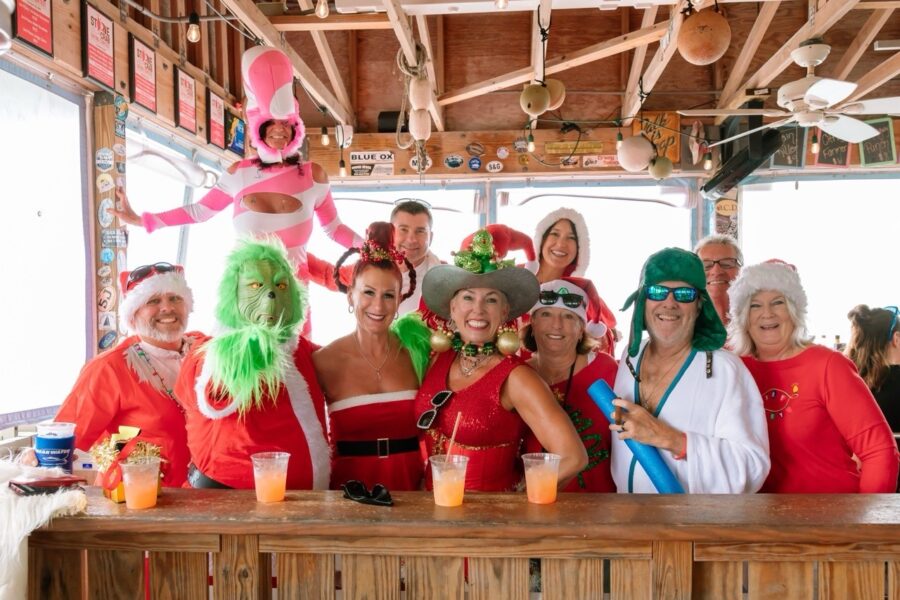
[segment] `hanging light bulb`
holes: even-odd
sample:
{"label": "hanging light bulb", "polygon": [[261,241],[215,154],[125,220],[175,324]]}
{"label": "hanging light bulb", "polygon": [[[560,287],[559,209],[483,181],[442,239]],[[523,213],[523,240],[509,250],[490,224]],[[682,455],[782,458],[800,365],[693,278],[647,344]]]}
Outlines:
{"label": "hanging light bulb", "polygon": [[621,148],[623,141],[623,136],[620,130],[618,133],[617,131],[616,142],[616,148],[617,150]]}
{"label": "hanging light bulb", "polygon": [[712,155],[711,151],[707,150],[704,155],[703,167],[706,171],[710,171],[712,169],[713,165]]}
{"label": "hanging light bulb", "polygon": [[194,11],[190,15],[186,36],[187,40],[192,43],[196,43],[201,40],[200,19],[198,13]]}
{"label": "hanging light bulb", "polygon": [[330,13],[329,5],[328,4],[328,0],[318,0],[316,5],[315,12],[316,16],[320,18],[320,19],[324,19],[328,17]]}
{"label": "hanging light bulb", "polygon": [[330,146],[330,137],[326,127],[322,125],[321,130],[321,146]]}
{"label": "hanging light bulb", "polygon": [[536,148],[533,134],[529,133],[527,137],[527,148],[529,152],[534,152]]}
{"label": "hanging light bulb", "polygon": [[346,177],[347,175],[346,163],[344,159],[342,157],[339,162],[339,176],[342,177]]}
{"label": "hanging light bulb", "polygon": [[496,8],[502,10],[507,8],[509,4],[509,0],[495,0],[495,4]]}
{"label": "hanging light bulb", "polygon": [[820,149],[819,141],[818,138],[817,134],[813,133],[811,147],[811,152],[814,154],[818,154]]}

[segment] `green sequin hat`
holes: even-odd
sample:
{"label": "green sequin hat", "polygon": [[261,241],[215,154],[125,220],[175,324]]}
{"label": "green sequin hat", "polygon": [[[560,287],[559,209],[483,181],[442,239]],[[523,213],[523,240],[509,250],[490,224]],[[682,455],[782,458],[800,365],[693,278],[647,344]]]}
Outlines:
{"label": "green sequin hat", "polygon": [[426,273],[422,285],[423,300],[430,310],[445,320],[450,320],[450,301],[460,289],[485,288],[496,289],[504,294],[509,304],[508,320],[514,320],[531,309],[538,299],[540,287],[535,275],[523,268],[515,266],[513,261],[498,261],[495,256],[492,237],[487,231],[481,230],[474,235],[469,249],[454,254],[454,265],[441,265],[433,268]]}

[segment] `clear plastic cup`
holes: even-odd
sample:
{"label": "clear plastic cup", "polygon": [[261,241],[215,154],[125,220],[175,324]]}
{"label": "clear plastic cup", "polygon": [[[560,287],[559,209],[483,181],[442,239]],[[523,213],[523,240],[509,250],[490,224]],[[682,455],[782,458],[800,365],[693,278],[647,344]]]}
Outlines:
{"label": "clear plastic cup", "polygon": [[286,452],[262,452],[251,455],[254,473],[255,489],[258,502],[270,503],[284,500],[286,489],[286,482],[287,470],[290,454]]}
{"label": "clear plastic cup", "polygon": [[35,438],[35,455],[40,466],[45,467],[60,467],[71,474],[75,448],[75,423],[63,422],[49,422],[37,425],[37,434]]}
{"label": "clear plastic cup", "polygon": [[552,453],[530,453],[522,455],[525,473],[527,498],[529,502],[539,504],[547,504],[555,502],[557,498],[558,475],[560,456]]}
{"label": "clear plastic cup", "polygon": [[432,470],[433,489],[435,504],[439,506],[451,507],[460,506],[463,502],[468,457],[461,455],[436,455],[429,458]]}
{"label": "clear plastic cup", "polygon": [[144,509],[154,507],[157,502],[157,496],[159,484],[160,457],[147,457],[129,462],[121,463],[123,478],[126,507],[130,509]]}

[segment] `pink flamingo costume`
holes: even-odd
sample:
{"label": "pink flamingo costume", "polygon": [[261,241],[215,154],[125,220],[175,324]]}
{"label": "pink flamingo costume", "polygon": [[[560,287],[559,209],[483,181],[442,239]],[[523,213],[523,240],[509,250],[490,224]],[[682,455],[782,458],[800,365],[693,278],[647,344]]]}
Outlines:
{"label": "pink flamingo costume", "polygon": [[[346,248],[363,245],[364,240],[340,221],[328,184],[314,181],[311,166],[298,162],[298,153],[305,134],[305,127],[299,115],[299,105],[293,95],[293,71],[288,57],[278,49],[258,46],[245,51],[242,58],[242,71],[247,101],[248,132],[259,157],[240,161],[220,177],[217,186],[196,203],[159,213],[142,213],[141,219],[146,231],[151,232],[162,227],[188,225],[205,221],[233,204],[233,222],[237,233],[257,236],[276,235],[285,245],[301,281],[308,282],[310,278],[306,249],[313,227],[312,218],[314,213],[329,237]],[[294,211],[285,213],[266,213],[249,209],[244,202],[245,197],[260,192],[283,194],[294,198],[299,205]],[[294,130],[292,140],[281,150],[268,146],[263,137],[263,125],[273,120],[286,120]]]}

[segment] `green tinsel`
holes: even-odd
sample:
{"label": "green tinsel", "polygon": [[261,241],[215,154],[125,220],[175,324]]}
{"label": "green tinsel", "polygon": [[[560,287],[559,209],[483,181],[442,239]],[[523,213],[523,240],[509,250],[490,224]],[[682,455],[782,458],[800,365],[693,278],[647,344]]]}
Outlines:
{"label": "green tinsel", "polygon": [[397,337],[404,348],[408,351],[420,385],[429,366],[431,350],[430,343],[431,331],[423,321],[418,312],[413,312],[405,315],[396,320],[391,326],[391,330]]}

